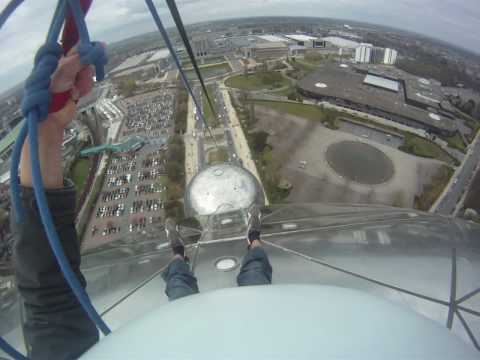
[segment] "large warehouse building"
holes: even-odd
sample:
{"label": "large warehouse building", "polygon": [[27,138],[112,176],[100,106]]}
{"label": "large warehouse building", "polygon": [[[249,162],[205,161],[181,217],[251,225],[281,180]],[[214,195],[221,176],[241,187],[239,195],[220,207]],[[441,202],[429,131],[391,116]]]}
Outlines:
{"label": "large warehouse building", "polygon": [[331,102],[341,106],[375,115],[436,134],[448,136],[454,135],[457,130],[456,120],[454,115],[447,103],[443,101],[439,85],[430,80],[418,78],[397,69],[392,71],[386,67],[374,66],[353,67],[343,64],[333,64],[324,67],[302,79],[298,84],[299,92],[308,97]]}
{"label": "large warehouse building", "polygon": [[243,49],[244,56],[249,58],[253,58],[258,61],[262,61],[270,59],[275,59],[285,57],[287,57],[289,49],[287,45],[283,42],[267,42],[263,43],[257,43],[247,47]]}

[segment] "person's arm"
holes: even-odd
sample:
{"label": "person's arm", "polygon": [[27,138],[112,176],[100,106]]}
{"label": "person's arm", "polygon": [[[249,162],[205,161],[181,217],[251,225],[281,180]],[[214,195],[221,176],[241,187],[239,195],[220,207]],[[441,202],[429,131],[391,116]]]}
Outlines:
{"label": "person's arm", "polygon": [[[62,274],[51,250],[40,219],[33,191],[30,161],[30,153],[27,139],[22,151],[20,167],[21,198],[25,214],[23,222],[15,225],[15,248],[14,253],[17,284],[25,309],[24,331],[30,356],[33,360],[44,359],[76,359],[98,341],[98,331],[81,307]],[[51,91],[55,94],[72,88],[72,98],[62,110],[51,115],[39,125],[39,156],[41,171],[50,210],[64,251],[82,286],[87,286],[80,269],[80,249],[74,224],[76,199],[75,189],[71,181],[63,179],[61,163],[61,149],[64,129],[72,121],[76,111],[75,100],[89,92],[93,86],[92,69],[81,65],[77,54],[73,52],[60,61],[60,66],[52,78]]]}

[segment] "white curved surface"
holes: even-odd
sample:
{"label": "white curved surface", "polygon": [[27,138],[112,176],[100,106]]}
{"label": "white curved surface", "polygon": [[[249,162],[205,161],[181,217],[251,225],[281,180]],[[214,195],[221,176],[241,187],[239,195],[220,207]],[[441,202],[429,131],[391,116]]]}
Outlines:
{"label": "white curved surface", "polygon": [[249,172],[243,168],[227,164],[218,164],[206,168],[197,174],[192,180],[188,186],[186,191],[185,204],[187,211],[194,214],[203,215],[219,214],[225,212],[248,208],[252,203],[256,202],[258,195],[262,193],[258,184],[254,176]]}
{"label": "white curved surface", "polygon": [[159,308],[148,315],[127,325],[105,338],[84,355],[81,359],[301,359],[455,359],[478,359],[478,353],[438,324],[379,298],[357,291],[337,287],[306,285],[273,285],[223,289],[180,299]]}

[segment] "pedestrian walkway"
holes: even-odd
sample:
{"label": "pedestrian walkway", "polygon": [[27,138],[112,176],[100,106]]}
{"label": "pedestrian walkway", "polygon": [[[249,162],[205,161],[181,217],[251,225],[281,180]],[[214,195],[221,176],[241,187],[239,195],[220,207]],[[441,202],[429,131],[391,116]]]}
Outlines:
{"label": "pedestrian walkway", "polygon": [[185,164],[186,184],[189,184],[192,178],[197,174],[198,170],[198,138],[201,134],[196,134],[196,125],[195,116],[193,110],[194,107],[192,99],[190,95],[187,104],[188,108],[187,113],[187,129],[184,135],[185,149],[186,154],[185,159]]}
{"label": "pedestrian walkway", "polygon": [[[256,177],[260,184],[262,184],[262,181],[257,170],[255,163],[252,157],[248,142],[246,138],[237,116],[236,112],[231,103],[231,100],[228,91],[222,81],[220,88],[228,114],[231,124],[231,129],[232,137],[237,154],[242,161],[243,167],[252,173]],[[269,202],[265,193],[266,205],[269,205]]]}

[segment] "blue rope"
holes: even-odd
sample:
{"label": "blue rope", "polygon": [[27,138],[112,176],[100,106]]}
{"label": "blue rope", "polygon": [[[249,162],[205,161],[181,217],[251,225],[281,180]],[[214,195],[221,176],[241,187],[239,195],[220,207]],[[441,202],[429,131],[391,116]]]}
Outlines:
{"label": "blue rope", "polygon": [[13,13],[16,9],[25,0],[11,0],[0,14],[0,29],[1,29],[7,20]]}
{"label": "blue rope", "polygon": [[165,29],[152,0],[145,0],[148,7],[160,33],[163,38],[168,49],[179,71],[182,82],[187,90],[190,94],[193,100],[194,104],[201,119],[208,131],[212,139],[216,142],[215,137],[213,136],[199,104],[187,79],[186,75],[174,48]]}
{"label": "blue rope", "polygon": [[28,360],[28,358],[24,356],[24,355],[20,353],[9,344],[1,337],[0,338],[0,349],[2,349],[6,354],[10,356],[16,360]]}
{"label": "blue rope", "polygon": [[[105,335],[109,334],[110,330],[95,310],[89,298],[72,269],[64,253],[56,231],[48,205],[41,174],[38,144],[38,124],[47,118],[50,99],[50,94],[49,90],[51,77],[58,65],[58,61],[63,51],[61,47],[57,42],[65,17],[66,0],[59,0],[47,37],[46,43],[39,49],[35,57],[34,69],[26,81],[24,97],[21,106],[22,111],[27,120],[20,132],[13,149],[11,169],[11,180],[12,202],[19,223],[24,220],[24,213],[21,203],[18,179],[18,169],[22,148],[28,133],[31,160],[33,188],[42,223],[50,245],[65,278],[79,302],[89,317]],[[107,59],[104,48],[99,43],[90,41],[82,10],[80,6],[79,0],[67,0],[74,18],[79,34],[80,42],[78,49],[81,63],[85,65],[95,65],[97,81],[104,79],[104,69]],[[11,351],[12,349],[4,340],[0,338],[0,346],[6,351]],[[20,353],[14,353],[16,359],[25,359]],[[10,8],[9,16],[18,4],[14,3]]]}

